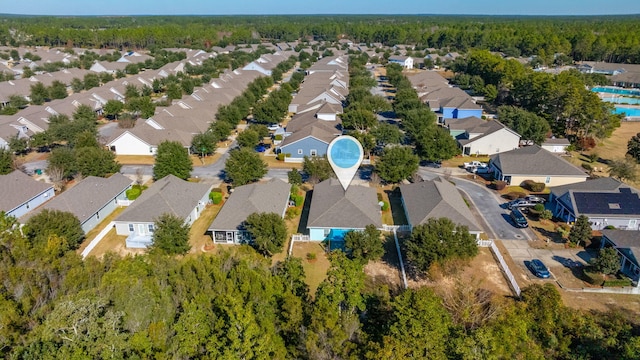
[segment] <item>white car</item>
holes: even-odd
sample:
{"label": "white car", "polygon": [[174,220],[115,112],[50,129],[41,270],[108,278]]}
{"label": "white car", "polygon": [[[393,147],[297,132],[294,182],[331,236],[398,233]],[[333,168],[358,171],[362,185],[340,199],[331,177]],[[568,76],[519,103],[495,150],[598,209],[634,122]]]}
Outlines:
{"label": "white car", "polygon": [[279,124],[269,124],[267,128],[269,129],[267,130],[274,131],[281,127],[280,126]]}

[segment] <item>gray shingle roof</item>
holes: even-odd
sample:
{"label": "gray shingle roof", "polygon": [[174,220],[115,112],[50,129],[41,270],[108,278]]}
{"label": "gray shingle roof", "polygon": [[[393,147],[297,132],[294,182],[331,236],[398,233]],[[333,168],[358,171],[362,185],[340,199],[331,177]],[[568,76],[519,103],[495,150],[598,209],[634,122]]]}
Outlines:
{"label": "gray shingle roof", "polygon": [[279,179],[275,178],[265,183],[256,183],[237,187],[226,202],[219,213],[209,226],[209,230],[237,230],[250,214],[258,212],[275,213],[282,216],[286,208],[288,203],[291,185]]}
{"label": "gray shingle roof", "polygon": [[36,180],[18,170],[17,170],[5,175],[0,175],[0,187],[2,195],[0,197],[0,211],[10,212],[19,206],[51,188],[52,184],[48,184]]}
{"label": "gray shingle roof", "polygon": [[347,191],[345,192],[338,180],[333,178],[324,181],[318,184],[314,187],[308,220],[308,228],[316,228],[314,227],[324,228],[364,229],[367,225],[372,224],[379,228],[382,226],[380,211],[375,189],[362,186],[353,185],[348,187]]}
{"label": "gray shingle roof", "polygon": [[430,218],[438,218],[445,217],[451,220],[455,223],[466,226],[471,231],[480,231],[482,230],[476,221],[469,208],[464,201],[460,193],[454,185],[442,178],[438,178],[434,180],[403,185],[400,185],[400,189],[409,219],[411,225],[416,226],[425,222]]}
{"label": "gray shingle roof", "polygon": [[495,166],[499,168],[504,175],[560,176],[587,176],[584,171],[559,157],[543,149],[537,145],[532,145],[493,155],[490,160]]}
{"label": "gray shingle roof", "polygon": [[572,190],[577,191],[611,191],[616,190],[622,187],[628,187],[627,185],[613,178],[609,177],[604,177],[602,178],[594,179],[583,182],[559,186],[554,187],[550,188],[551,192],[557,196],[560,196]]}
{"label": "gray shingle roof", "polygon": [[89,176],[80,182],[37,209],[21,218],[20,221],[24,223],[31,217],[45,209],[52,210],[58,210],[72,213],[79,219],[81,223],[84,223],[119,194],[126,189],[132,184],[132,180],[119,173],[117,173],[108,178]]}
{"label": "gray shingle roof", "polygon": [[172,175],[168,175],[154,183],[149,189],[145,190],[139,198],[114,220],[117,221],[153,222],[162,214],[169,213],[177,216],[186,219],[196,206],[201,199],[210,191],[212,186],[208,184],[193,183],[182,180]]}

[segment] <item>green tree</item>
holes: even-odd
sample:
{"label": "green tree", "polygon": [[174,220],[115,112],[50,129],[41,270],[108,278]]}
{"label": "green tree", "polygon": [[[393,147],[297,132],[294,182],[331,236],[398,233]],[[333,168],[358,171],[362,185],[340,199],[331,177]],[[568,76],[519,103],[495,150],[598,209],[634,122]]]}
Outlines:
{"label": "green tree", "polygon": [[181,99],[182,97],[182,90],[180,86],[176,83],[170,83],[167,87],[166,93],[169,99],[173,100],[176,99]]}
{"label": "green tree", "polygon": [[372,111],[365,109],[359,108],[354,109],[348,109],[341,117],[343,122],[343,126],[346,128],[352,129],[360,131],[367,130],[372,127],[377,123],[377,119],[375,115]]}
{"label": "green tree", "polygon": [[372,358],[377,359],[403,359],[414,358],[437,359],[446,359],[447,342],[452,324],[450,318],[441,301],[430,288],[423,287],[416,290],[410,289],[405,291],[393,300],[393,320],[389,329],[389,335],[384,337],[382,346]]}
{"label": "green tree", "polygon": [[252,148],[256,146],[259,142],[260,140],[259,134],[255,131],[248,129],[239,134],[236,138],[237,143],[241,147],[248,148]]}
{"label": "green tree", "polygon": [[184,180],[188,179],[193,168],[191,160],[188,151],[181,143],[174,141],[163,141],[158,145],[154,167],[154,179],[161,179],[170,174]]}
{"label": "green tree", "polygon": [[434,125],[423,130],[415,135],[415,139],[416,151],[421,159],[432,161],[438,161],[452,158],[460,153],[460,150],[455,139],[449,134],[448,130]]}
{"label": "green tree", "polygon": [[404,137],[404,135],[397,126],[392,125],[387,123],[381,123],[372,129],[371,133],[375,138],[378,143],[383,146],[389,144],[400,144]]}
{"label": "green tree", "polygon": [[24,235],[31,241],[31,243],[42,248],[47,247],[50,236],[56,236],[64,240],[69,250],[76,249],[80,244],[85,234],[77,217],[71,213],[57,210],[44,209],[30,218],[25,225]]}
{"label": "green tree", "polygon": [[76,155],[74,150],[68,147],[57,147],[51,151],[48,161],[48,167],[47,172],[49,172],[53,169],[57,169],[61,171],[64,178],[70,178],[77,173],[78,169],[76,161]]}
{"label": "green tree", "polygon": [[0,148],[0,175],[5,175],[13,171],[14,166],[14,160],[12,152],[10,149],[2,148]]}
{"label": "green tree", "polygon": [[74,150],[76,157],[75,163],[77,172],[85,176],[89,176],[106,177],[119,171],[122,166],[115,160],[115,154],[108,150],[100,147],[92,147],[83,147],[75,148]]}
{"label": "green tree", "polygon": [[287,236],[287,227],[282,217],[277,213],[252,213],[246,218],[245,225],[251,237],[252,241],[251,245],[259,252],[266,256],[271,256],[276,253],[281,251]]}
{"label": "green tree", "polygon": [[326,157],[327,156],[321,157],[315,156],[309,157],[305,156],[303,159],[303,171],[307,174],[309,183],[316,184],[330,178],[334,176],[334,173],[332,168]]}
{"label": "green tree", "polygon": [[233,130],[234,126],[229,123],[225,121],[216,121],[211,125],[209,130],[213,135],[216,141],[223,141],[227,139],[232,130]]}
{"label": "green tree", "polygon": [[376,165],[375,170],[379,175],[381,179],[389,183],[397,183],[412,176],[418,169],[419,165],[419,160],[417,156],[413,154],[413,150],[411,148],[402,146],[394,146],[385,149],[383,154]]}
{"label": "green tree", "polygon": [[620,258],[616,249],[612,247],[608,247],[600,250],[597,257],[591,259],[591,264],[597,272],[607,275],[615,274],[620,271],[621,265]]}
{"label": "green tree", "polygon": [[100,80],[98,75],[93,73],[86,73],[83,79],[83,87],[86,91],[87,90],[100,86]]}
{"label": "green tree", "polygon": [[165,213],[154,221],[153,243],[151,246],[151,251],[171,255],[179,254],[182,255],[187,253],[191,248],[189,241],[189,235],[190,227],[183,219],[176,215]]}
{"label": "green tree", "polygon": [[54,80],[51,84],[48,89],[48,97],[51,99],[63,99],[67,97],[68,95],[66,87],[66,85],[61,82],[57,80]]}
{"label": "green tree", "polygon": [[442,264],[452,259],[469,259],[477,255],[478,251],[475,236],[471,235],[466,226],[457,225],[447,218],[430,218],[424,223],[414,227],[410,238],[405,241],[405,246],[408,258],[417,269],[423,272],[427,272],[433,263],[438,263]]}
{"label": "green tree", "polygon": [[78,78],[73,78],[71,82],[71,86],[72,90],[74,93],[78,93],[84,90],[84,81]]}
{"label": "green tree", "polygon": [[636,160],[636,162],[640,163],[640,133],[638,133],[630,139],[627,144],[627,155],[631,156],[632,158]]}
{"label": "green tree", "polygon": [[502,106],[498,108],[498,120],[508,127],[521,135],[523,139],[530,140],[537,144],[541,144],[544,141],[551,129],[547,120],[535,114],[514,106]]}
{"label": "green tree", "polygon": [[49,100],[49,94],[46,88],[41,82],[37,82],[37,83],[30,86],[30,97],[31,103],[35,105],[40,105]]}
{"label": "green tree", "polygon": [[214,134],[210,131],[206,131],[208,132],[195,134],[192,139],[191,148],[192,153],[199,153],[203,157],[214,153],[216,149],[217,141]]}
{"label": "green tree", "polygon": [[591,224],[588,217],[584,215],[580,215],[576,220],[574,224],[569,233],[568,240],[571,243],[578,245],[582,242],[585,242],[591,239],[592,235],[592,231]]}
{"label": "green tree", "polygon": [[299,169],[293,168],[287,173],[288,177],[288,182],[293,185],[301,185],[303,181],[302,176],[298,170]]}
{"label": "green tree", "polygon": [[26,107],[28,105],[28,101],[23,96],[19,95],[15,94],[17,95],[11,95],[9,98],[9,103],[10,103],[12,107],[14,107],[18,109],[22,109]]}
{"label": "green tree", "polygon": [[242,149],[232,150],[225,164],[225,170],[227,178],[236,186],[239,186],[258,181],[267,173],[267,165],[253,149],[243,148]]}
{"label": "green tree", "polygon": [[20,154],[24,153],[28,150],[29,146],[28,140],[25,138],[21,137],[15,136],[11,137],[9,140],[9,149],[15,153],[16,154]]}
{"label": "green tree", "polygon": [[364,231],[350,231],[345,236],[345,246],[350,257],[356,259],[361,259],[366,261],[373,260],[379,260],[384,254],[384,246],[382,240],[380,239],[381,233],[374,225],[367,225]]}
{"label": "green tree", "polygon": [[103,109],[104,113],[109,119],[113,119],[117,120],[119,116],[122,112],[124,109],[124,105],[121,101],[110,99],[112,100],[108,100]]}
{"label": "green tree", "polygon": [[637,166],[634,160],[624,159],[620,159],[614,160],[609,164],[610,172],[610,176],[620,179],[621,181],[624,180],[634,181],[637,177],[636,172]]}

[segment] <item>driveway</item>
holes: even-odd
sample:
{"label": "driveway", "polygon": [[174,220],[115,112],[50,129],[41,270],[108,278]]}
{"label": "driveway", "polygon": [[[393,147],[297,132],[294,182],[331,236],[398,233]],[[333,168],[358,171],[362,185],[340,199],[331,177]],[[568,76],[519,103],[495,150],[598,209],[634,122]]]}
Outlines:
{"label": "driveway", "polygon": [[[481,218],[486,225],[482,226],[490,238],[505,240],[533,240],[535,236],[530,229],[525,229],[517,228],[511,224],[509,215],[510,211],[499,206],[506,201],[498,197],[496,193],[486,187],[471,181],[456,177],[452,177],[451,181],[455,182],[457,188],[467,194],[477,209],[477,213]],[[459,169],[441,168],[437,169],[426,167],[420,167],[418,172],[424,179],[429,180],[433,179],[448,170],[453,171],[453,175],[466,173]]]}

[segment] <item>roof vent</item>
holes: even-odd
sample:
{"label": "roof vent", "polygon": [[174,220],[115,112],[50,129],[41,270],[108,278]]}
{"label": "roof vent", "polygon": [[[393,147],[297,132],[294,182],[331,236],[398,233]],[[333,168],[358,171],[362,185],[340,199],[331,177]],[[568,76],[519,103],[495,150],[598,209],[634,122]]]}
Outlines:
{"label": "roof vent", "polygon": [[608,205],[610,210],[617,209],[615,210],[620,209],[621,209],[620,204],[618,203],[609,203]]}

